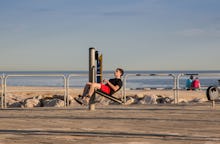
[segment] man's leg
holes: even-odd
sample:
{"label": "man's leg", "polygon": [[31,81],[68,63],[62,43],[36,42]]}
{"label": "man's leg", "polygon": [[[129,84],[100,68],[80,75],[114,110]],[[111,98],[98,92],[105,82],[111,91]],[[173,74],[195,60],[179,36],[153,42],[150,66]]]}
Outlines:
{"label": "man's leg", "polygon": [[92,84],[93,83],[89,82],[85,85],[83,92],[82,97],[84,97],[88,94],[89,90],[89,89]]}
{"label": "man's leg", "polygon": [[88,105],[90,99],[96,89],[101,89],[101,84],[99,83],[87,83],[84,89],[83,96],[84,97],[78,98],[74,98],[76,101],[82,105],[85,104],[83,105]]}
{"label": "man's leg", "polygon": [[97,89],[101,89],[101,84],[99,83],[92,83],[90,86],[89,92],[88,93],[88,97],[91,97],[95,91]]}

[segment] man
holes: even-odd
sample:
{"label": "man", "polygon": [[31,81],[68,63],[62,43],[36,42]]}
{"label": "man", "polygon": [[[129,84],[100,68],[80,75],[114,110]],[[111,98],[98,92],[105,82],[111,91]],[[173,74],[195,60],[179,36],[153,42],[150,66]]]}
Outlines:
{"label": "man", "polygon": [[124,72],[124,70],[120,68],[117,68],[114,73],[115,78],[108,80],[104,79],[103,82],[104,83],[94,83],[88,82],[85,86],[83,93],[83,95],[79,95],[79,97],[78,98],[74,98],[77,102],[81,104],[88,105],[89,101],[91,97],[95,91],[96,90],[100,90],[105,93],[109,95],[111,95],[118,91],[122,86],[122,82],[121,77],[123,76]]}

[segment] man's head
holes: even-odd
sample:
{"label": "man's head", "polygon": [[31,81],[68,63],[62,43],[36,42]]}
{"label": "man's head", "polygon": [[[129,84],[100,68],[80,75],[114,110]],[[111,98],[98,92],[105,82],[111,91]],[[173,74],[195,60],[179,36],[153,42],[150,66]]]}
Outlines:
{"label": "man's head", "polygon": [[123,76],[124,72],[124,70],[120,68],[118,68],[116,69],[114,75],[115,73],[115,77],[119,77]]}

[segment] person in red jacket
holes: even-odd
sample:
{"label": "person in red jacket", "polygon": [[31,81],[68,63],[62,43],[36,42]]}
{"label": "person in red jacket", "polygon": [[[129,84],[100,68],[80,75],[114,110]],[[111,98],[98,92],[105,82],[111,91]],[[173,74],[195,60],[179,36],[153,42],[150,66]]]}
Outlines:
{"label": "person in red jacket", "polygon": [[192,89],[195,90],[199,90],[201,88],[200,81],[198,77],[196,77],[196,78],[192,83]]}

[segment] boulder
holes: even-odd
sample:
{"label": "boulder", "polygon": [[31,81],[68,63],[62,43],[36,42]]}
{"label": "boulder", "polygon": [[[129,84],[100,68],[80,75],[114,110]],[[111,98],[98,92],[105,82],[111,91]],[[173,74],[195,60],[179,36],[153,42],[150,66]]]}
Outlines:
{"label": "boulder", "polygon": [[9,104],[8,103],[8,107],[12,108],[17,107],[18,108],[19,107],[23,107],[22,102],[16,101],[18,102],[16,102]]}
{"label": "boulder", "polygon": [[39,99],[35,97],[34,98],[30,98],[25,100],[24,101],[23,103],[24,107],[28,108],[39,107],[41,106],[41,102],[40,99]]}
{"label": "boulder", "polygon": [[127,105],[134,104],[138,102],[137,99],[136,99],[132,97],[127,97],[127,99],[125,105]]}
{"label": "boulder", "polygon": [[166,97],[158,96],[157,101],[156,99],[157,103],[164,104],[169,103],[169,104],[173,102],[175,100],[170,98],[171,97]]}
{"label": "boulder", "polygon": [[139,104],[157,104],[157,96],[155,95],[145,95],[144,98],[139,101]]}
{"label": "boulder", "polygon": [[64,107],[65,105],[64,106],[64,101],[56,98],[52,99],[48,99],[43,101],[43,106],[46,107]]}
{"label": "boulder", "polygon": [[206,101],[206,99],[204,98],[195,98],[190,101],[188,102],[193,103],[202,103]]}

